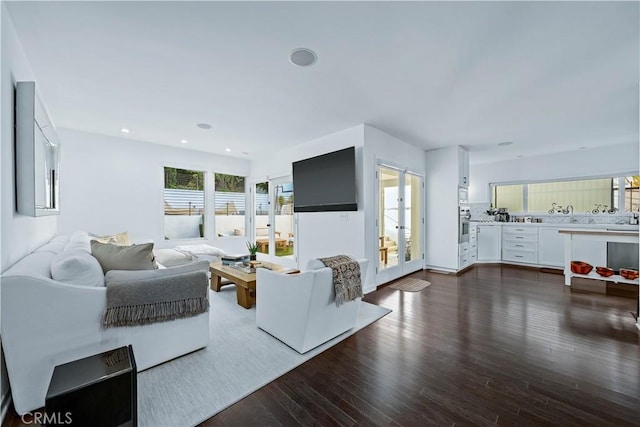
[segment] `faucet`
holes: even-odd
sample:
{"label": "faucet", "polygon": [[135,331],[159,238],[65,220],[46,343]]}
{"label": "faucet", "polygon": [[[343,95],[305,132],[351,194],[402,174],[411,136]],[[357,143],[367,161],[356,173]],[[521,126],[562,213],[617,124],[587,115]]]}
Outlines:
{"label": "faucet", "polygon": [[568,205],[567,208],[568,211],[570,211],[570,223],[576,223],[579,221],[573,216],[574,214],[574,208],[572,205]]}

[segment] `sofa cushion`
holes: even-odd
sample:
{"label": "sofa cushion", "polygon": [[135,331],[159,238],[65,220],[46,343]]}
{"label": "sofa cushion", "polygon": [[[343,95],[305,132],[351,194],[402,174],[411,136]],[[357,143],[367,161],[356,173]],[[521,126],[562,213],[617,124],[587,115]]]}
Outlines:
{"label": "sofa cushion", "polygon": [[323,268],[327,268],[326,267],[323,262],[318,259],[310,259],[307,264],[307,270],[315,270]]}
{"label": "sofa cushion", "polygon": [[55,254],[59,254],[63,252],[69,240],[69,238],[65,236],[56,236],[46,244],[38,248],[33,251],[34,253],[43,252],[49,252]]}
{"label": "sofa cushion", "polygon": [[91,240],[95,240],[101,243],[105,243],[118,245],[123,246],[127,246],[132,245],[127,231],[113,235],[107,235],[101,236],[93,234],[90,235]]}
{"label": "sofa cushion", "polygon": [[188,264],[192,262],[195,257],[189,254],[172,249],[155,249],[154,252],[157,262],[167,267],[172,267],[180,265]]}
{"label": "sofa cushion", "polygon": [[176,275],[198,271],[208,271],[210,263],[206,261],[201,261],[181,266],[155,270],[140,270],[136,271],[116,270],[112,270],[106,273],[105,278],[105,283],[108,284],[112,282],[116,282],[120,283],[127,282],[134,282],[140,280]]}
{"label": "sofa cushion", "polygon": [[153,270],[157,268],[153,251],[154,243],[127,246],[123,246],[101,243],[92,239],[90,243],[91,247],[91,253],[99,262],[105,275],[109,270]]}
{"label": "sofa cushion", "polygon": [[75,250],[66,251],[58,255],[52,260],[51,267],[51,275],[53,279],[62,282],[80,285],[97,287],[104,286],[104,275],[101,267],[96,258],[82,249],[73,249]]}

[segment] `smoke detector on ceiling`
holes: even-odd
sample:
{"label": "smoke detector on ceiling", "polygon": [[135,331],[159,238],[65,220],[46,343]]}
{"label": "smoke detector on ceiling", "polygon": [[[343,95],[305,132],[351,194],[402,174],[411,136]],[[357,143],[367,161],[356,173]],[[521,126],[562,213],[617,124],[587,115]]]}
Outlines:
{"label": "smoke detector on ceiling", "polygon": [[316,53],[311,50],[307,48],[299,48],[293,50],[290,55],[290,61],[295,65],[303,67],[311,66],[317,61],[317,57]]}

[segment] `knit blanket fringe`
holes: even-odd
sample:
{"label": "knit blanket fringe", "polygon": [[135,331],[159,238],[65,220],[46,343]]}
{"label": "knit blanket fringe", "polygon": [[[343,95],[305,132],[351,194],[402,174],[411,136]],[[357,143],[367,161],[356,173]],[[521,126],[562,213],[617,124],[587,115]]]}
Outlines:
{"label": "knit blanket fringe", "polygon": [[339,255],[334,257],[320,258],[324,265],[332,269],[335,294],[335,305],[339,306],[354,299],[363,297],[363,292],[362,288],[360,267],[358,262],[345,255]]}
{"label": "knit blanket fringe", "polygon": [[159,302],[137,305],[108,307],[103,315],[103,325],[105,328],[126,326],[138,326],[158,322],[174,320],[180,318],[192,317],[207,311],[209,307],[209,302],[207,298],[200,297],[173,301]]}

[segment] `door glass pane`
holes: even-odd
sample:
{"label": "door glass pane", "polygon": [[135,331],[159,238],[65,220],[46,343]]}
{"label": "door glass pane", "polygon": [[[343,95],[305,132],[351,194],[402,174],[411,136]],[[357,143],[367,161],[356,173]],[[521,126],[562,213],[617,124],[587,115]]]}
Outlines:
{"label": "door glass pane", "polygon": [[269,189],[269,182],[262,182],[255,185],[255,241],[258,246],[258,252],[268,254],[269,238],[269,197],[268,193]]}
{"label": "door glass pane", "polygon": [[380,270],[398,265],[399,217],[398,193],[400,178],[399,171],[383,167],[380,167],[379,174],[379,198],[380,202],[379,211],[379,229],[380,233],[379,238],[379,268]]}
{"label": "door glass pane", "polygon": [[422,258],[421,243],[421,220],[422,222],[421,211],[422,200],[421,193],[421,177],[407,173],[405,177],[405,260],[410,261],[417,260]]}
{"label": "door glass pane", "polygon": [[293,183],[289,181],[278,184],[274,186],[275,196],[274,198],[275,202],[275,249],[276,247],[275,255],[280,257],[285,256],[293,256],[294,252],[294,227],[293,204],[294,196],[293,187]]}
{"label": "door glass pane", "polygon": [[204,216],[205,212],[204,177],[204,172],[165,167],[164,172],[164,234],[165,240],[174,239],[180,239],[204,237]]}
{"label": "door glass pane", "polygon": [[239,176],[215,173],[214,177],[215,185],[214,200],[215,208],[214,225],[215,231],[218,237],[229,236],[245,236],[245,177]]}

